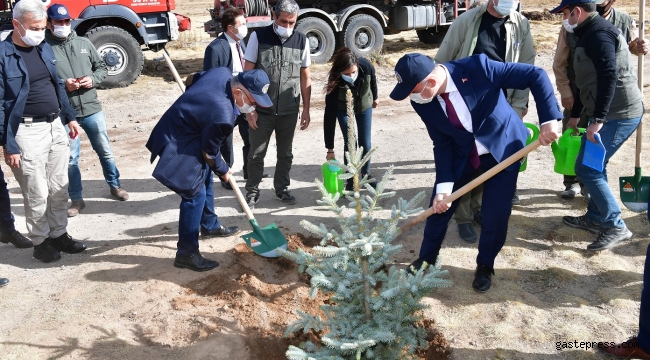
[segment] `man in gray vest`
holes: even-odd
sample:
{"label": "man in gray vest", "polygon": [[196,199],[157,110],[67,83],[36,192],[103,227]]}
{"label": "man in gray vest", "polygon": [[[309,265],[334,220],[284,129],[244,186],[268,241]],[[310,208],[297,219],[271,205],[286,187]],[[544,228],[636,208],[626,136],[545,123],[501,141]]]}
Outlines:
{"label": "man in gray vest", "polygon": [[289,192],[290,179],[289,174],[293,160],[292,145],[299,111],[300,97],[303,101],[303,110],[299,129],[306,130],[310,122],[309,109],[310,105],[311,83],[309,68],[310,62],[310,49],[305,35],[293,30],[297,20],[299,8],[295,0],[279,0],[274,8],[275,18],[273,24],[256,30],[251,34],[245,56],[244,70],[261,69],[267,73],[270,79],[268,93],[274,105],[269,108],[260,108],[246,115],[250,129],[249,134],[251,149],[248,158],[248,179],[246,183],[246,198],[250,208],[254,208],[259,199],[259,184],[263,178],[264,160],[271,135],[275,130],[277,146],[277,162],[274,177],[275,196],[285,204],[292,205],[297,201]]}
{"label": "man in gray vest", "polygon": [[[633,236],[621,218],[621,210],[607,182],[606,166],[609,160],[636,129],[640,123],[643,112],[642,95],[637,86],[637,79],[626,39],[614,25],[595,12],[597,6],[593,0],[564,0],[551,13],[563,13],[565,30],[575,33],[577,39],[573,64],[575,75],[575,82],[579,95],[575,100],[567,127],[576,129],[580,115],[584,109],[589,118],[586,134],[582,139],[582,144],[576,160],[575,170],[577,175],[591,195],[586,214],[581,216],[564,216],[563,223],[598,234],[597,240],[588,246],[587,250],[598,251],[608,249],[616,244]],[[584,152],[586,141],[597,143],[599,136],[606,150],[603,170],[597,170],[583,164]]]}
{"label": "man in gray vest", "polygon": [[[556,85],[561,97],[561,101],[564,108],[563,131],[566,130],[566,126],[570,119],[575,97],[578,91],[575,82],[575,76],[573,65],[575,49],[578,38],[572,33],[568,33],[564,26],[560,30],[553,66],[553,71],[556,78]],[[647,54],[650,49],[650,41],[639,38],[637,23],[626,13],[612,7],[617,0],[596,0],[596,11],[605,19],[618,28],[628,44],[629,51],[634,55]],[[563,199],[573,199],[577,194],[582,194],[587,202],[589,199],[589,194],[584,187],[580,186],[578,178],[574,176],[564,175],[565,190],[560,194]],[[587,127],[587,116],[583,111],[578,122],[578,127],[583,128]]]}

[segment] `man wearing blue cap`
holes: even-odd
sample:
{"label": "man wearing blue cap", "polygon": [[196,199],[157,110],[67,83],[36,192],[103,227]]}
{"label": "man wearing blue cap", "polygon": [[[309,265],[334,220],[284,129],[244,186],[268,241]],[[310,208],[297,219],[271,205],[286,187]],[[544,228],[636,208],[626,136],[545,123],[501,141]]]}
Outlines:
{"label": "man wearing blue cap", "polygon": [[256,106],[269,107],[273,104],[267,94],[269,83],[268,77],[261,69],[242,72],[233,78],[231,70],[225,67],[221,67],[195,74],[191,80],[191,85],[183,95],[168,109],[154,128],[146,146],[152,152],[151,163],[160,155],[158,163],[153,173],[154,178],[181,196],[179,223],[179,238],[174,266],[199,271],[208,271],[218,266],[217,262],[202,257],[199,251],[199,231],[203,237],[224,237],[234,235],[240,231],[238,227],[226,227],[222,225],[214,211],[213,183],[212,172],[216,173],[224,181],[229,181],[232,171],[222,157],[220,149],[224,141],[233,131],[235,118],[234,113],[235,106],[241,113],[250,113]]}
{"label": "man wearing blue cap", "polygon": [[[436,164],[436,180],[430,204],[437,211],[427,219],[419,258],[408,267],[409,271],[417,272],[425,262],[435,265],[450,220],[458,203],[448,204],[442,201],[454,191],[524,147],[528,132],[517,114],[508,103],[501,89],[530,89],[536,102],[538,115],[541,126],[539,138],[542,145],[548,145],[557,138],[557,122],[562,116],[549,79],[544,70],[528,64],[499,62],[488,59],[485,55],[475,55],[441,65],[421,54],[407,54],[400,59],[395,68],[398,83],[390,95],[394,100],[402,100],[410,96],[412,106],[424,122],[434,145],[434,157]],[[520,164],[516,162],[484,183],[483,208],[483,228],[479,241],[476,272],[472,286],[476,291],[485,292],[491,287],[491,277],[494,272],[494,260],[505,242],[514,193]]]}
{"label": "man wearing blue cap", "polygon": [[[563,222],[569,226],[585,230],[598,235],[595,241],[586,248],[592,251],[600,251],[608,249],[633,236],[621,217],[621,210],[614,195],[608,185],[606,167],[609,160],[638,127],[643,113],[642,95],[638,87],[631,54],[628,48],[628,43],[619,29],[596,12],[596,4],[591,0],[563,0],[561,4],[550,12],[563,14],[565,31],[574,33],[578,40],[576,44],[573,62],[576,86],[579,93],[574,102],[567,128],[576,128],[583,110],[589,119],[586,135],[582,139],[582,144],[576,160],[575,172],[591,195],[585,214],[580,216],[563,216]],[[598,143],[597,134],[605,149],[606,153],[602,171],[583,165],[584,152],[586,141]]]}

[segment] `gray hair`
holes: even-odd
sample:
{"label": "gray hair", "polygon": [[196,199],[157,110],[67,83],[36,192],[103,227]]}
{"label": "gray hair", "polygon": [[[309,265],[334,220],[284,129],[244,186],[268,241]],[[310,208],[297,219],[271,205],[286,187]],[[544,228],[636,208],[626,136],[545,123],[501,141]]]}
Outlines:
{"label": "gray hair", "polygon": [[32,20],[41,20],[47,17],[47,13],[46,8],[44,4],[41,0],[21,0],[14,5],[13,12],[13,19],[17,19],[20,20],[25,19],[26,16],[31,15]]}
{"label": "gray hair", "polygon": [[275,9],[275,14],[277,18],[280,14],[282,12],[293,14],[297,15],[299,11],[299,7],[297,3],[293,0],[279,0],[276,2]]}

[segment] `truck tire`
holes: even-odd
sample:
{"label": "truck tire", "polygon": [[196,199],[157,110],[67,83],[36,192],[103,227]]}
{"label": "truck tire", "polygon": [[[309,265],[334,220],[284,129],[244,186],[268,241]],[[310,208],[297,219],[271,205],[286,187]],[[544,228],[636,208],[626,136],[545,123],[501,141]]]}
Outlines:
{"label": "truck tire", "polygon": [[441,44],[448,30],[448,26],[437,26],[426,29],[422,30],[416,30],[417,35],[420,41],[426,44]]}
{"label": "truck tire", "polygon": [[384,32],[380,23],[372,16],[365,14],[359,14],[351,17],[346,21],[345,26],[341,34],[341,43],[352,50],[357,56],[366,57],[373,53],[378,52],[382,49],[384,40]]}
{"label": "truck tire", "polygon": [[86,35],[94,45],[107,66],[108,70],[108,76],[98,87],[106,89],[120,87],[126,87],[135,81],[141,73],[144,63],[144,57],[140,45],[133,36],[126,31],[120,28],[112,26],[102,26],[89,31]]}
{"label": "truck tire", "polygon": [[298,21],[295,27],[296,30],[306,35],[310,50],[310,57],[313,62],[318,64],[327,63],[334,53],[336,43],[336,39],[332,28],[322,19],[315,17],[308,17]]}

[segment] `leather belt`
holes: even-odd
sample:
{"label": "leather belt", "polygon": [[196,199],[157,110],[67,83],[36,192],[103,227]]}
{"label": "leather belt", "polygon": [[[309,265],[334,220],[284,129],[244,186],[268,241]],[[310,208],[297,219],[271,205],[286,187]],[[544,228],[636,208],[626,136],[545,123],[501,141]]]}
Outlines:
{"label": "leather belt", "polygon": [[52,122],[59,117],[59,112],[57,111],[41,117],[23,117],[21,122],[24,123],[28,124],[33,123],[46,122],[50,123]]}

